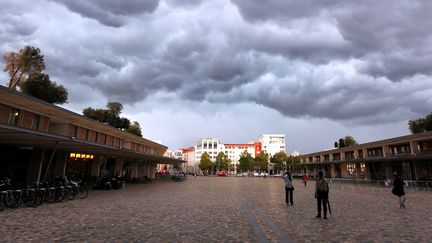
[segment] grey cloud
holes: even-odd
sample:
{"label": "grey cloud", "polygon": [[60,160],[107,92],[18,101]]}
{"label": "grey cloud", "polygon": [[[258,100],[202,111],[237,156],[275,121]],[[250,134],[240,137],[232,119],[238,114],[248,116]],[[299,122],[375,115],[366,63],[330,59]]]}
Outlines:
{"label": "grey cloud", "polygon": [[165,0],[169,5],[177,7],[193,7],[198,6],[204,1],[202,0],[169,0]]}
{"label": "grey cloud", "polygon": [[120,1],[114,0],[95,0],[79,1],[57,0],[51,0],[64,5],[70,10],[79,14],[85,17],[91,18],[96,20],[102,24],[113,27],[119,27],[123,26],[126,22],[126,17],[131,16],[138,15],[146,13],[151,13],[157,8],[159,4],[159,0],[148,0],[144,1],[138,0],[124,0]]}
{"label": "grey cloud", "polygon": [[[257,44],[253,45],[260,50],[273,54],[279,53],[290,59],[295,58],[311,62],[323,63],[338,59],[342,60],[356,58],[371,63],[369,68],[364,68],[363,71],[374,76],[382,75],[394,81],[398,81],[403,77],[408,77],[418,74],[430,74],[430,68],[426,65],[417,65],[421,61],[414,61],[422,51],[427,54],[420,55],[420,59],[429,59],[431,51],[430,44],[432,40],[432,35],[428,29],[432,29],[432,23],[430,15],[432,11],[432,3],[425,1],[354,1],[350,2],[342,1],[284,1],[232,0],[238,7],[244,19],[253,23],[259,21],[277,24],[282,29],[292,29],[295,23],[306,21],[312,24],[317,21],[321,21],[337,28],[344,42],[328,43],[325,36],[317,36],[315,41],[304,43],[304,37],[308,32],[299,35],[292,38],[278,34],[269,35],[273,39],[267,40],[257,35]],[[373,63],[382,63],[379,67],[372,67]],[[314,32],[313,28],[307,30]],[[379,59],[368,59],[371,57]]]}

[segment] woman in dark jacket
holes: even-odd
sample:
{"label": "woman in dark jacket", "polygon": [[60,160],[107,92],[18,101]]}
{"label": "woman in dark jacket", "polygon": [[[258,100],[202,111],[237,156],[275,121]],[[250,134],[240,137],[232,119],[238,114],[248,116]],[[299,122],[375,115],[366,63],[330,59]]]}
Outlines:
{"label": "woman in dark jacket", "polygon": [[398,197],[399,199],[399,203],[401,208],[405,208],[405,207],[404,203],[406,199],[405,197],[404,186],[404,182],[401,177],[400,175],[397,175],[393,182],[393,186],[392,193]]}

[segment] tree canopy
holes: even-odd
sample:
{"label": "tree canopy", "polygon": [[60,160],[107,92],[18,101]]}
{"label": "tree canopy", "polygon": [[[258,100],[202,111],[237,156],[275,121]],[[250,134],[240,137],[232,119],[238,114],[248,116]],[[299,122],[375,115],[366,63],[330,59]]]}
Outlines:
{"label": "tree canopy", "polygon": [[260,171],[258,172],[264,171],[268,171],[269,161],[269,154],[263,151],[260,155],[255,158],[255,168],[253,169]]}
{"label": "tree canopy", "polygon": [[130,120],[124,117],[120,117],[123,107],[122,103],[116,102],[108,102],[106,106],[108,109],[95,109],[90,107],[83,109],[83,115],[90,118],[109,125],[119,129],[136,135],[142,137],[142,132],[139,122],[135,121],[131,124]]}
{"label": "tree canopy", "polygon": [[53,104],[63,104],[67,102],[68,98],[68,93],[66,89],[62,85],[58,85],[54,82],[50,80],[49,75],[42,73],[35,73],[30,76],[26,82],[21,83],[21,91],[24,93],[37,98]]}
{"label": "tree canopy", "polygon": [[254,165],[254,161],[255,162],[250,153],[249,153],[245,150],[241,155],[239,161],[239,169],[242,171],[248,171],[253,170]]}
{"label": "tree canopy", "polygon": [[227,155],[225,153],[221,152],[219,152],[216,157],[215,166],[217,170],[228,170],[231,162]]}
{"label": "tree canopy", "polygon": [[125,130],[128,132],[136,135],[142,137],[142,133],[140,125],[137,121],[135,121]]}
{"label": "tree canopy", "polygon": [[26,46],[18,52],[9,52],[4,55],[5,65],[4,71],[9,74],[9,81],[8,88],[16,89],[16,86],[21,86],[31,75],[41,73],[45,68],[44,57],[41,53],[40,49],[35,47],[30,46]]}
{"label": "tree canopy", "polygon": [[209,173],[209,172],[212,168],[213,164],[208,153],[206,152],[204,152],[201,156],[200,160],[199,167],[205,174]]}
{"label": "tree canopy", "polygon": [[338,148],[348,147],[358,145],[357,141],[351,136],[348,135],[343,138],[341,138],[337,141],[334,144],[335,147]]}
{"label": "tree canopy", "polygon": [[413,120],[411,120],[408,122],[411,133],[414,134],[425,132],[432,131],[432,112],[425,117],[426,118],[421,118]]}
{"label": "tree canopy", "polygon": [[68,91],[61,85],[57,85],[57,82],[51,81],[49,75],[42,72],[45,68],[44,57],[41,53],[41,49],[30,46],[26,46],[17,52],[9,52],[4,55],[5,65],[4,71],[8,73],[9,79],[8,88],[13,89],[20,87],[22,92],[28,95],[32,96],[50,103],[59,104],[63,104],[67,102],[68,98]]}
{"label": "tree canopy", "polygon": [[272,159],[271,157],[271,162],[274,163],[274,167],[275,171],[279,172],[284,170],[286,169],[286,165],[287,157],[286,153],[282,151],[279,152],[273,155]]}

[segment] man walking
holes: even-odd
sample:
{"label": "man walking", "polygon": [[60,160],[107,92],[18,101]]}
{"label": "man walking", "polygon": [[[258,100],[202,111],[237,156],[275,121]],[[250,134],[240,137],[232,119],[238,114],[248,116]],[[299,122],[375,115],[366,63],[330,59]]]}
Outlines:
{"label": "man walking", "polygon": [[324,219],[327,219],[327,202],[328,198],[329,190],[328,182],[326,180],[323,176],[323,172],[321,170],[318,174],[318,179],[316,182],[316,186],[315,197],[317,200],[317,209],[318,213],[316,217],[321,219],[321,203],[323,207],[324,216]]}

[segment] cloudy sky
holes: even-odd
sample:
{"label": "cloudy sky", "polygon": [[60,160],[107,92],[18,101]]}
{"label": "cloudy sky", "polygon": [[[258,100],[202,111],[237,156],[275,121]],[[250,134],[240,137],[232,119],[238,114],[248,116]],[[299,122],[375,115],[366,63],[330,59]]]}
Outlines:
{"label": "cloudy sky", "polygon": [[[46,71],[54,81],[65,86],[69,93],[69,102],[62,106],[79,113],[86,107],[104,108],[108,101],[119,101],[126,107],[121,115],[141,124],[144,138],[157,139],[172,149],[193,146],[197,138],[210,136],[219,138],[223,143],[240,143],[256,140],[263,133],[286,134],[287,153],[296,150],[305,153],[330,148],[337,139],[346,135],[352,135],[361,143],[409,134],[407,121],[424,116],[432,111],[432,1],[381,0],[346,1],[328,0],[215,0],[211,1],[197,0],[36,0],[0,0],[0,54],[21,49],[27,44],[40,48],[45,57]],[[5,72],[0,72],[0,84],[6,86],[8,78]]]}

